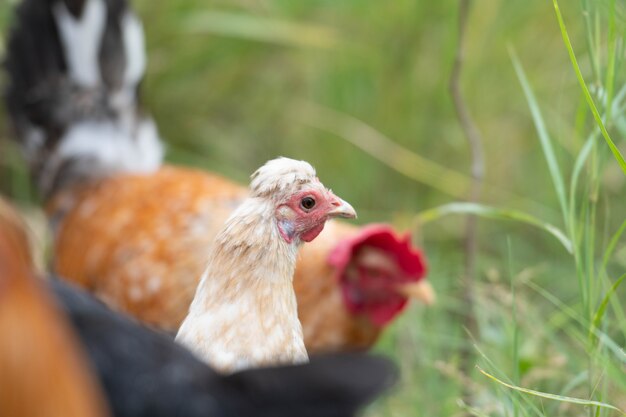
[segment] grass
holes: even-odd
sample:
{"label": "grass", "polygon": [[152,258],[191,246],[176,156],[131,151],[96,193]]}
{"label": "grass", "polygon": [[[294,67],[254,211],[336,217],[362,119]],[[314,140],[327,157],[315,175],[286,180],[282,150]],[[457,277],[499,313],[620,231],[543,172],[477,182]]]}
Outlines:
{"label": "grass", "polygon": [[[245,181],[247,172],[277,153],[310,160],[335,190],[358,207],[361,221],[388,221],[415,232],[415,240],[424,246],[429,260],[429,276],[439,295],[436,307],[414,305],[388,330],[375,348],[401,363],[402,384],[368,410],[367,416],[599,416],[619,416],[626,408],[626,286],[624,276],[626,261],[623,155],[626,130],[626,79],[624,65],[626,6],[616,0],[475,2],[468,26],[467,53],[461,84],[473,116],[484,135],[487,167],[484,205],[462,204],[468,185],[469,154],[446,87],[455,47],[456,2],[422,2],[399,0],[384,6],[372,0],[329,2],[175,0],[159,3],[137,0],[148,36],[150,66],[145,85],[146,105],[156,116],[172,162],[203,167]],[[456,296],[462,270],[462,217],[457,215],[470,212],[479,215],[478,333],[468,335],[459,323],[463,304]],[[36,201],[26,171],[14,148],[0,143],[0,191],[26,203]],[[495,380],[476,370],[467,376],[458,370],[461,352],[474,351],[478,366]],[[0,29],[7,28],[13,4],[0,3]],[[472,395],[472,403],[460,402],[465,387]],[[7,136],[7,126],[0,113],[0,136]],[[416,214],[431,221],[415,226]]]}

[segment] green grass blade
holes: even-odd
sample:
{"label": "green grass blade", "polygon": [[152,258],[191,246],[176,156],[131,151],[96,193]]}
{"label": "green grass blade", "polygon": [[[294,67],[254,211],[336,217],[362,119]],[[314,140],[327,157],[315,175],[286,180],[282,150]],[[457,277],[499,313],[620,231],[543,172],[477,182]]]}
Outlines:
{"label": "green grass blade", "polygon": [[577,232],[575,223],[576,219],[576,192],[581,171],[590,155],[595,138],[595,134],[592,134],[586,141],[579,153],[575,162],[570,181],[569,202],[569,221],[568,225],[570,237],[575,243],[577,240]]}
{"label": "green grass blade", "polygon": [[613,284],[603,299],[595,314],[590,331],[590,338],[592,335],[594,330],[598,329],[606,311],[606,309],[611,298],[615,293],[617,289],[620,285],[626,278],[626,272]]}
{"label": "green grass blade", "polygon": [[532,289],[541,295],[567,316],[585,328],[590,328],[598,338],[614,355],[617,360],[626,365],[626,353],[610,336],[596,328],[593,328],[586,319],[581,317],[574,309],[564,303],[548,291],[529,280],[526,284]]}
{"label": "green grass blade", "polygon": [[488,206],[474,203],[460,203],[450,203],[420,212],[415,217],[415,221],[422,224],[435,220],[450,214],[472,214],[492,219],[509,220],[519,221],[531,225],[547,232],[558,239],[568,252],[572,253],[572,243],[564,233],[560,229],[533,216],[526,213],[514,210],[498,208]]}
{"label": "green grass blade", "polygon": [[552,400],[574,404],[599,407],[616,411],[625,416],[626,412],[612,405],[598,401],[588,400],[572,397],[557,395],[534,390],[529,389],[509,384],[488,373],[479,367],[476,368],[483,374],[494,381],[508,388],[521,392],[535,396]]}
{"label": "green grass blade", "polygon": [[[493,370],[501,374],[504,379],[510,380],[506,374],[501,370],[497,366],[485,353],[479,346],[475,340],[474,341],[473,346],[480,356],[489,366],[493,368]],[[525,409],[529,409],[535,412],[539,416],[543,415],[533,403],[525,396],[520,396],[520,400],[524,402]],[[479,370],[480,369],[477,364],[476,366]]]}
{"label": "green grass blade", "polygon": [[568,209],[564,182],[554,151],[550,137],[536,99],[528,81],[524,71],[513,49],[511,47],[510,52],[511,59],[515,70],[527,100],[528,104],[540,141],[548,166],[561,208],[563,217],[565,224],[568,220]]}
{"label": "green grass blade", "polygon": [[605,270],[618,242],[621,236],[626,228],[626,219],[624,221],[616,233],[612,237],[604,253],[602,266],[603,270]]}
{"label": "green grass blade", "polygon": [[589,374],[588,370],[584,370],[570,380],[561,390],[565,394],[573,391],[583,385],[587,383],[589,379]]}
{"label": "green grass blade", "polygon": [[598,55],[595,51],[594,45],[592,24],[590,18],[592,14],[590,8],[589,4],[587,0],[582,0],[582,15],[584,20],[586,37],[587,48],[590,59],[592,72],[594,80],[599,84],[601,83],[600,74],[600,67]]}
{"label": "green grass blade", "polygon": [[218,11],[207,11],[195,13],[184,21],[184,26],[187,31],[198,33],[211,33],[248,40],[292,46],[323,48],[332,48],[340,42],[338,33],[330,28],[309,24],[294,22],[248,14]]}
{"label": "green grass blade", "polygon": [[606,117],[605,121],[608,123],[611,119],[611,115],[615,80],[615,73],[617,50],[616,32],[615,23],[615,0],[611,0],[610,8],[612,12],[609,18],[608,49],[608,61],[605,86],[606,95],[605,108]]}
{"label": "green grass blade", "polygon": [[552,0],[563,39],[563,40],[568,51],[573,68],[575,72],[581,88],[596,122],[605,140],[625,175],[626,173],[626,162],[623,156],[611,138],[598,111],[587,87],[579,66],[562,17],[557,0]]}

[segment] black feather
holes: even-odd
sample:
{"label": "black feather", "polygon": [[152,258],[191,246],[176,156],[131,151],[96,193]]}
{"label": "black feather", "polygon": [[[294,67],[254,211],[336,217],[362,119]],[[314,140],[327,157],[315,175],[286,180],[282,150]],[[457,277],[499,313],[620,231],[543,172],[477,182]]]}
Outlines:
{"label": "black feather", "polygon": [[169,337],[151,330],[122,315],[113,312],[86,293],[60,280],[51,280],[51,286],[62,307],[70,318],[100,378],[114,413],[117,417],[204,416],[310,416],[341,417],[354,415],[362,407],[392,385],[396,378],[395,369],[388,360],[364,354],[346,354],[313,358],[310,364],[242,371],[228,376],[217,374]]}

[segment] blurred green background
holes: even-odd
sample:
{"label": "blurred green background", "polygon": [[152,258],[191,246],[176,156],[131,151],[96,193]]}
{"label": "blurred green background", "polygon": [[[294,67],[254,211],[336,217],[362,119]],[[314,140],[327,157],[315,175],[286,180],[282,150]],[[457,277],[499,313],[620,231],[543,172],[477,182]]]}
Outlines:
{"label": "blurred green background", "polygon": [[[523,223],[480,219],[477,300],[478,333],[468,337],[462,326],[461,277],[463,273],[464,216],[448,216],[415,228],[415,213],[468,197],[470,151],[456,116],[448,86],[457,40],[458,2],[401,0],[386,2],[368,0],[312,1],[264,0],[140,0],[135,2],[146,29],[149,66],[143,89],[146,107],[153,113],[166,144],[168,161],[216,171],[243,182],[257,166],[278,154],[308,160],[318,169],[321,179],[357,208],[360,222],[384,221],[412,231],[428,255],[431,281],[440,297],[435,307],[414,306],[386,334],[377,347],[401,363],[403,383],[368,412],[372,415],[551,415],[619,415],[614,411],[517,393],[472,370],[468,373],[458,366],[463,352],[471,352],[482,368],[513,384],[557,394],[599,400],[626,409],[626,358],[587,344],[589,317],[583,304],[597,307],[614,279],[626,269],[626,245],[617,241],[605,274],[597,263],[625,218],[624,175],[600,136],[584,166],[580,188],[574,187],[573,199],[586,209],[574,214],[582,223],[574,258],[548,233]],[[465,62],[460,82],[470,112],[482,134],[486,164],[483,204],[522,211],[565,230],[575,230],[564,223],[551,176],[528,105],[509,54],[514,48],[537,98],[564,180],[569,184],[576,159],[594,126],[562,39],[552,3],[545,0],[510,1],[492,0],[473,3],[467,29]],[[616,93],[625,80],[622,64],[626,9],[622,0],[562,1],[561,7],[581,69],[596,100],[607,80],[592,71],[595,58],[603,74],[614,57]],[[5,140],[0,143],[0,192],[29,206],[37,201],[18,151]],[[615,291],[601,327],[618,347],[626,343],[626,322],[618,310],[625,305],[626,284]],[[5,36],[16,0],[0,2],[0,36]],[[617,125],[623,114],[614,114],[615,126],[608,125],[614,141],[625,152],[622,132]],[[7,139],[10,129],[0,111],[0,136]],[[471,410],[458,401],[468,390],[473,400]],[[618,45],[610,50],[609,25]],[[583,282],[595,287],[586,296]],[[410,152],[427,160],[411,158]]]}

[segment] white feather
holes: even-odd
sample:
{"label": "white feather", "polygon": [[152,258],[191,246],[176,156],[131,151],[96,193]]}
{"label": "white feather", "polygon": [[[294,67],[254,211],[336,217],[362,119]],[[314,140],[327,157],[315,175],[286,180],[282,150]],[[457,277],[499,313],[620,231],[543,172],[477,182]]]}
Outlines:
{"label": "white feather", "polygon": [[279,198],[283,197],[283,192],[296,186],[300,186],[305,183],[316,182],[316,171],[310,164],[305,161],[300,161],[284,157],[280,157],[269,161],[261,167],[251,176],[252,180],[250,184],[251,194],[254,196],[266,196],[272,194]]}
{"label": "white feather", "polygon": [[129,115],[133,112],[128,110],[136,107],[136,87],[141,80],[145,72],[146,65],[145,42],[143,28],[141,22],[132,11],[127,11],[123,16],[121,22],[121,27],[123,43],[123,49],[126,60],[126,66],[123,80],[123,84],[120,89],[109,93],[109,104],[121,114]]}
{"label": "white feather", "polygon": [[37,127],[34,125],[30,125],[26,130],[24,135],[25,139],[23,143],[23,149],[24,154],[29,161],[35,160],[40,153],[46,139],[45,132],[42,128]]}
{"label": "white feather", "polygon": [[134,131],[123,129],[117,124],[112,121],[86,121],[75,124],[70,127],[62,139],[58,152],[58,159],[62,160],[81,157],[90,157],[97,161],[104,168],[118,171],[143,173],[154,171],[160,166],[163,156],[163,147],[159,139],[155,123],[150,119],[144,119],[139,123]]}
{"label": "white feather", "polygon": [[146,65],[145,44],[143,28],[141,22],[132,12],[128,11],[123,17],[121,22],[124,50],[126,58],[126,67],[124,81],[127,86],[134,88],[144,75]]}
{"label": "white feather", "polygon": [[106,6],[103,0],[87,0],[80,21],[73,17],[63,2],[58,1],[54,5],[52,10],[58,27],[70,75],[79,85],[86,87],[93,87],[98,85],[101,81],[98,58],[99,50],[105,26],[106,16]]}

